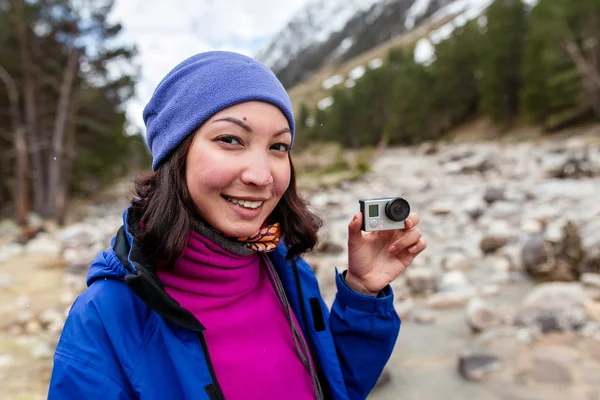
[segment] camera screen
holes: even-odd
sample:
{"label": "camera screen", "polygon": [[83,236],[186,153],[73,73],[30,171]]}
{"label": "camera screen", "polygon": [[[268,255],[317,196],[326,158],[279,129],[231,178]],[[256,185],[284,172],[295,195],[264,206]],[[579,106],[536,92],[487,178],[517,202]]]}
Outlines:
{"label": "camera screen", "polygon": [[369,217],[378,217],[378,205],[376,204],[374,205],[369,205]]}

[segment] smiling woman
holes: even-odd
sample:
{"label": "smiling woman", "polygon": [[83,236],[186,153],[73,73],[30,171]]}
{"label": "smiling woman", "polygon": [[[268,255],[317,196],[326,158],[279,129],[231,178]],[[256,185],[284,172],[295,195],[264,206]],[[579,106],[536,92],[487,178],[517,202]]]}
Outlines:
{"label": "smiling woman", "polygon": [[383,234],[361,234],[359,213],[348,225],[348,271],[334,272],[338,291],[332,310],[327,310],[311,267],[300,257],[315,247],[321,222],[296,191],[296,179],[290,153],[295,133],[292,105],[285,90],[271,70],[249,57],[227,51],[196,54],[178,65],[160,82],[144,112],[153,171],[136,179],[135,197],[123,215],[123,224],[106,251],[101,252],[89,269],[87,288],[73,304],[57,347],[48,399],[280,399],[364,399],[374,387],[394,347],[401,323],[394,309],[391,283],[426,246],[417,228],[418,214],[409,215],[404,229]]}

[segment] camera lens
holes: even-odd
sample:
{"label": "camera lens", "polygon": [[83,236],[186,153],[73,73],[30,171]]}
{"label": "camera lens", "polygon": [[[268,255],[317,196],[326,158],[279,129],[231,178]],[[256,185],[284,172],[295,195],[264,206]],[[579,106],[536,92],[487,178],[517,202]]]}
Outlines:
{"label": "camera lens", "polygon": [[404,221],[409,216],[410,210],[410,206],[408,202],[404,199],[399,197],[389,201],[386,205],[385,212],[387,217],[393,221],[397,222]]}

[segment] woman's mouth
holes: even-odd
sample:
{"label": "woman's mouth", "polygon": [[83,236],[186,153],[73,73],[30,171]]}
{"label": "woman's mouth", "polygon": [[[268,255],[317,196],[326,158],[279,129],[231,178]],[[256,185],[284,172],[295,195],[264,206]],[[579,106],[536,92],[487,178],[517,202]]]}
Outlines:
{"label": "woman's mouth", "polygon": [[256,209],[260,207],[265,202],[263,201],[255,201],[240,199],[230,197],[223,195],[222,196],[223,198],[229,202],[236,205],[249,209]]}

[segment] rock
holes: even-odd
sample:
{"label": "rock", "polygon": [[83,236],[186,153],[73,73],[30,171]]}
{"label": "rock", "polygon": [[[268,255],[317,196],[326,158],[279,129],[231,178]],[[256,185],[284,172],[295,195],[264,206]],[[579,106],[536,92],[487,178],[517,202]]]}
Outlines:
{"label": "rock", "polygon": [[501,187],[488,187],[485,192],[483,198],[483,199],[486,203],[491,204],[497,201],[506,199],[505,198],[505,189]]}
{"label": "rock", "polygon": [[490,328],[498,326],[501,324],[501,319],[493,306],[484,300],[477,298],[473,298],[469,302],[466,308],[466,322],[473,332],[477,333]]}
{"label": "rock", "polygon": [[0,368],[4,368],[9,367],[14,364],[14,359],[11,355],[7,354],[3,354],[1,355],[0,356]]}
{"label": "rock", "polygon": [[438,147],[436,143],[432,142],[424,142],[418,147],[418,151],[420,154],[427,155],[433,155],[438,153]]}
{"label": "rock", "polygon": [[448,201],[436,201],[431,207],[431,212],[436,215],[446,215],[452,213],[455,208],[455,206],[452,202]]}
{"label": "rock", "polygon": [[589,149],[585,146],[568,149],[568,151],[557,151],[544,153],[539,159],[540,167],[547,177],[563,179],[577,179],[593,177],[600,172],[600,168],[592,161]]}
{"label": "rock", "polygon": [[494,234],[488,234],[481,239],[480,244],[480,248],[483,253],[490,253],[495,251],[499,249],[505,245],[508,241],[507,237]]}
{"label": "rock", "polygon": [[82,223],[71,225],[59,232],[58,237],[67,247],[76,248],[86,247],[90,246],[94,243],[101,240],[103,238],[98,233],[98,231],[95,226]]}
{"label": "rock", "polygon": [[465,274],[461,271],[456,270],[447,272],[443,275],[438,286],[438,290],[446,292],[447,291],[453,291],[463,289],[469,287],[469,283]]}
{"label": "rock", "polygon": [[26,324],[30,319],[31,321],[34,317],[33,313],[29,310],[25,310],[18,312],[16,316],[16,321],[21,324]]}
{"label": "rock", "polygon": [[407,320],[411,314],[412,310],[414,306],[414,303],[411,298],[407,300],[403,301],[394,304],[394,307],[398,315],[402,321]]}
{"label": "rock", "polygon": [[526,233],[531,234],[535,234],[540,233],[544,230],[544,225],[540,221],[533,219],[526,219],[521,222],[521,230]]}
{"label": "rock", "polygon": [[600,274],[600,243],[594,243],[594,245],[590,246],[586,249],[584,249],[585,253],[585,257],[581,265],[580,271],[583,273],[589,272],[590,273],[595,273]]}
{"label": "rock", "polygon": [[419,324],[429,324],[434,323],[436,319],[436,315],[432,310],[424,309],[417,309],[412,312],[412,317],[411,319],[415,322]]}
{"label": "rock", "polygon": [[0,262],[4,262],[9,260],[15,256],[22,254],[25,250],[23,245],[16,243],[8,243],[1,247],[0,248]]}
{"label": "rock", "polygon": [[449,169],[455,173],[469,174],[478,173],[482,173],[487,171],[491,169],[496,165],[490,156],[490,154],[477,153],[465,158],[464,158],[459,161],[454,163]]}
{"label": "rock", "polygon": [[558,360],[549,355],[544,356],[537,356],[533,361],[530,369],[526,374],[526,376],[537,383],[557,385],[562,386],[571,384],[573,380],[569,367]]}
{"label": "rock", "polygon": [[429,268],[423,267],[419,267],[415,268],[410,268],[405,271],[407,283],[413,294],[424,294],[434,292],[437,290],[437,277],[433,270]]}
{"label": "rock", "polygon": [[329,241],[325,241],[318,247],[317,251],[320,253],[335,255],[342,253],[344,251],[345,247],[339,244]]}
{"label": "rock", "polygon": [[500,286],[493,284],[489,284],[483,286],[480,291],[481,295],[485,297],[495,296],[495,295],[499,294],[501,290]]}
{"label": "rock", "polygon": [[557,281],[572,281],[578,279],[580,272],[580,264],[582,264],[585,254],[582,247],[582,242],[576,225],[568,220],[561,229],[560,235],[554,234],[542,236],[538,234],[531,237],[525,242],[522,251],[522,256],[524,271],[531,277],[540,282]]}
{"label": "rock", "polygon": [[25,325],[25,333],[36,336],[40,334],[42,331],[42,326],[37,320],[33,319],[28,321]]}
{"label": "rock", "polygon": [[464,354],[459,357],[458,364],[458,369],[461,376],[465,379],[471,381],[479,381],[492,372],[499,371],[501,367],[500,360],[494,355],[483,353],[472,353],[470,354]]}
{"label": "rock", "polygon": [[13,324],[9,326],[7,330],[8,334],[15,336],[21,336],[24,332],[24,330],[22,326],[18,324]]}
{"label": "rock", "polygon": [[450,292],[442,292],[436,293],[430,296],[426,299],[425,304],[429,307],[435,309],[441,309],[452,308],[461,306],[465,304],[472,298],[476,295],[475,289],[471,288],[467,288],[463,289]]}
{"label": "rock", "polygon": [[600,321],[589,321],[580,329],[579,334],[583,337],[585,337],[595,339],[600,341]]}
{"label": "rock", "polygon": [[74,301],[76,297],[76,296],[73,292],[67,291],[61,294],[61,304],[66,305],[71,305]]}
{"label": "rock", "polygon": [[549,254],[548,248],[545,247],[545,243],[544,238],[542,234],[532,234],[527,237],[521,251],[521,255],[524,268],[530,268],[536,265],[539,265],[544,263],[548,260]]}
{"label": "rock", "polygon": [[510,202],[504,201],[497,201],[493,203],[488,212],[489,216],[493,218],[500,219],[506,219],[508,220],[520,218],[522,212],[522,205],[517,203]]}
{"label": "rock", "polygon": [[40,314],[39,319],[42,325],[46,327],[52,325],[61,325],[64,323],[64,319],[62,313],[55,309],[46,309]]}
{"label": "rock", "polygon": [[543,333],[577,330],[583,326],[587,318],[584,308],[584,305],[592,300],[581,284],[574,282],[551,282],[539,284],[522,302],[521,307],[517,314],[516,321],[517,325],[536,327]]}
{"label": "rock", "polygon": [[600,322],[600,302],[592,301],[591,301],[584,304],[583,308],[589,321],[598,322]]}
{"label": "rock", "polygon": [[584,273],[580,276],[580,280],[584,286],[596,289],[600,289],[600,274],[596,273],[587,272],[585,273]]}
{"label": "rock", "polygon": [[31,352],[32,357],[36,359],[49,359],[53,357],[54,353],[54,352],[51,347],[47,343],[43,342],[36,344],[33,348]]}
{"label": "rock", "polygon": [[25,247],[27,253],[32,254],[44,255],[50,257],[58,257],[62,250],[61,245],[57,241],[52,239],[45,235],[40,235],[27,243]]}
{"label": "rock", "polygon": [[476,220],[484,214],[486,205],[479,197],[472,197],[468,199],[463,203],[463,210],[472,220]]}
{"label": "rock", "polygon": [[447,271],[453,271],[457,270],[462,271],[466,271],[471,269],[473,265],[473,261],[463,254],[455,252],[457,253],[452,253],[446,256],[442,261],[442,268]]}

